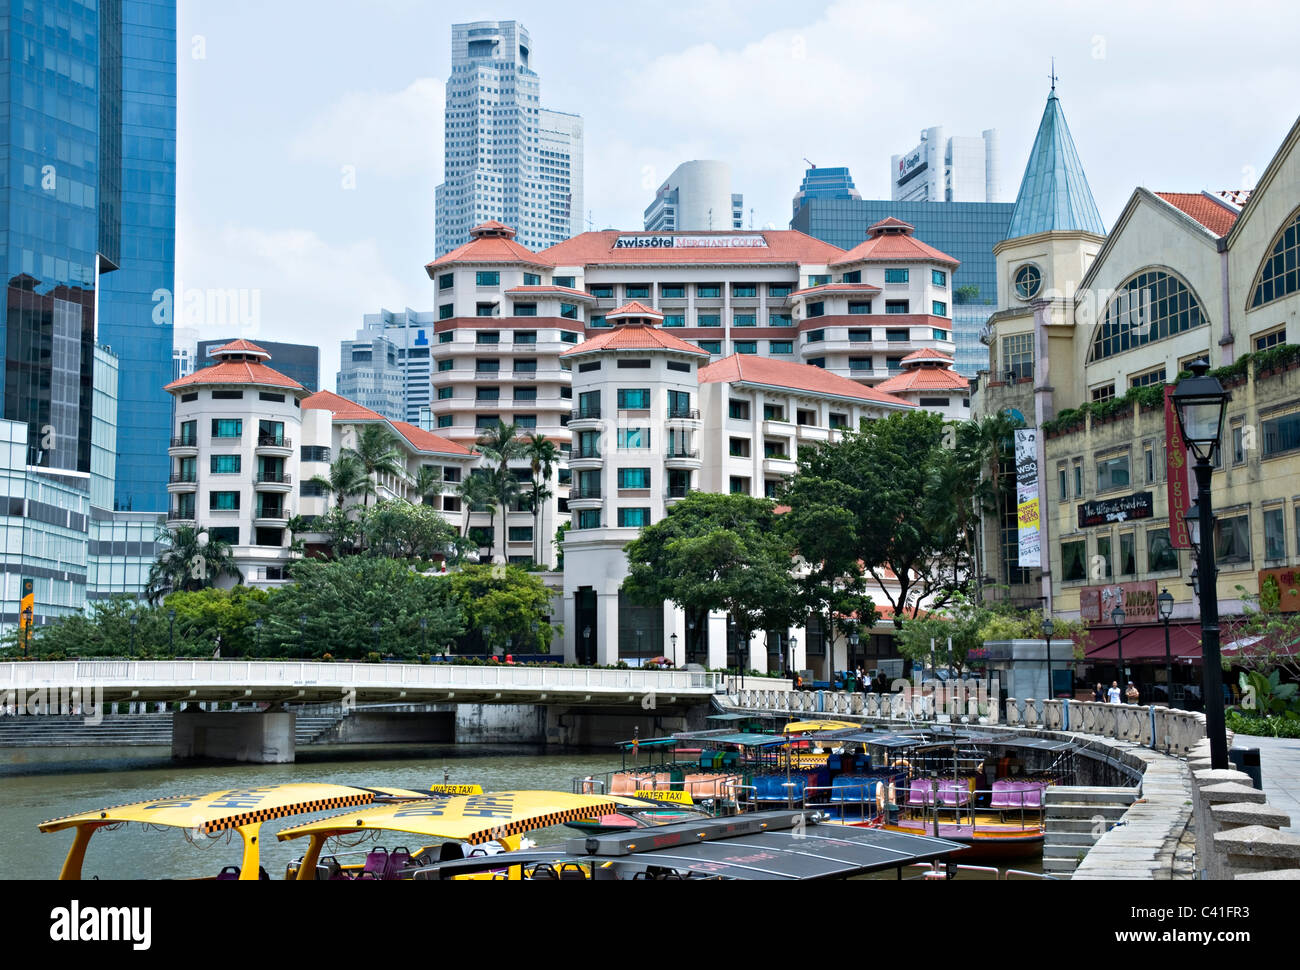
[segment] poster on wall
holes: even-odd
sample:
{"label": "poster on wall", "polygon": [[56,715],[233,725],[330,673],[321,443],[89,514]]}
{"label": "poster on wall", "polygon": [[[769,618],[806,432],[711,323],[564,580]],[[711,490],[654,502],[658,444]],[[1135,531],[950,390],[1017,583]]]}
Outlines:
{"label": "poster on wall", "polygon": [[1041,567],[1038,476],[1036,448],[1037,429],[1020,429],[1015,431],[1015,458],[1017,493],[1018,539],[1018,565],[1022,568]]}

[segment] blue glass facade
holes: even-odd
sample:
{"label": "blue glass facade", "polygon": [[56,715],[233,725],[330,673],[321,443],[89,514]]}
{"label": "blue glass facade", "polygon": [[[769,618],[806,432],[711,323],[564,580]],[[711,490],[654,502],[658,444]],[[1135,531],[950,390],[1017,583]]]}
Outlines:
{"label": "blue glass facade", "polygon": [[[168,444],[173,401],[162,389],[172,378],[173,323],[159,292],[173,293],[175,273],[176,112],[176,0],[120,0],[120,70],[117,135],[102,109],[105,137],[120,142],[120,256],[117,270],[101,277],[98,339],[120,358],[118,449],[114,508],[127,511],[167,511]],[[107,97],[111,80],[104,71],[104,100],[110,109],[114,99]],[[109,4],[100,2],[101,14],[107,17]]]}
{"label": "blue glass facade", "polygon": [[979,342],[978,332],[996,308],[997,273],[993,247],[1005,239],[1014,203],[898,202],[885,200],[820,199],[812,197],[795,214],[790,227],[847,250],[865,240],[867,227],[891,215],[915,227],[915,237],[961,261],[951,280],[953,298],[951,312],[956,350],[954,369],[967,378],[988,367],[988,348]]}
{"label": "blue glass facade", "polygon": [[814,199],[831,199],[860,200],[862,196],[856,191],[849,169],[845,167],[819,168],[814,167],[807,170],[799,191],[793,199],[793,211],[796,215],[801,207],[808,201]]}
{"label": "blue glass facade", "polygon": [[[319,347],[259,340],[255,344],[272,355],[268,365],[280,373],[294,380],[313,393],[320,390],[319,369]],[[197,346],[195,369],[209,367],[219,362],[211,356],[211,351],[238,339],[237,335],[222,339],[198,341]]]}

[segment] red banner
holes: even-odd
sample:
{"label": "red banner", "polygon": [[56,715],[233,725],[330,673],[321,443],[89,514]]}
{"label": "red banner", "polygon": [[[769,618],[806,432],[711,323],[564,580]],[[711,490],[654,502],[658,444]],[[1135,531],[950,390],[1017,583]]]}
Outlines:
{"label": "red banner", "polygon": [[1191,549],[1191,542],[1185,519],[1185,513],[1192,503],[1187,452],[1172,399],[1175,385],[1165,385],[1166,460],[1169,530],[1171,543],[1174,548]]}
{"label": "red banner", "polygon": [[1126,624],[1142,624],[1153,623],[1158,620],[1157,603],[1157,581],[1137,582],[1085,587],[1080,590],[1080,616],[1086,622],[1092,624],[1108,624],[1112,622],[1111,615],[1116,606],[1123,605]]}

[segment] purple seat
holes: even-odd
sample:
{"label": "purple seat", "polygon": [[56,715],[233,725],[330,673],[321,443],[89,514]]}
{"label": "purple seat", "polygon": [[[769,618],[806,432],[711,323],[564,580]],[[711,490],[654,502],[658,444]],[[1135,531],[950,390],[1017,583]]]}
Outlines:
{"label": "purple seat", "polygon": [[910,806],[921,806],[933,804],[933,798],[928,781],[921,779],[914,779],[910,785],[907,804]]}
{"label": "purple seat", "polygon": [[380,847],[368,853],[364,866],[357,878],[368,878],[383,879],[387,870],[389,859],[389,854],[386,848]]}
{"label": "purple seat", "polygon": [[992,786],[992,795],[990,803],[991,808],[1001,809],[1015,807],[1020,807],[1013,800],[1011,793],[1013,782],[1003,780],[994,782]]}
{"label": "purple seat", "polygon": [[956,780],[948,779],[939,782],[938,792],[939,800],[941,805],[950,807],[966,805],[970,799],[969,787]]}
{"label": "purple seat", "polygon": [[216,881],[237,881],[240,876],[240,869],[235,866],[225,866],[216,877]]}
{"label": "purple seat", "polygon": [[401,878],[410,861],[410,854],[407,848],[397,847],[388,856],[388,860],[383,879],[388,880],[397,880]]}
{"label": "purple seat", "polygon": [[1024,804],[1026,808],[1030,808],[1037,809],[1043,807],[1043,794],[1046,787],[1046,783],[1038,783],[1027,783],[1024,792]]}

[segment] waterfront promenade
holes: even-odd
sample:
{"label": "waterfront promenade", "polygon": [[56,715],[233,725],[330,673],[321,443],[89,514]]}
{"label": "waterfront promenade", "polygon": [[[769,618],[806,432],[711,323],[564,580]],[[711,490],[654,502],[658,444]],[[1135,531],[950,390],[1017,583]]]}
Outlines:
{"label": "waterfront promenade", "polygon": [[1260,751],[1261,769],[1263,788],[1271,805],[1278,810],[1290,816],[1291,824],[1281,830],[1300,835],[1300,739],[1260,737],[1237,735],[1234,744],[1240,748],[1258,747]]}

